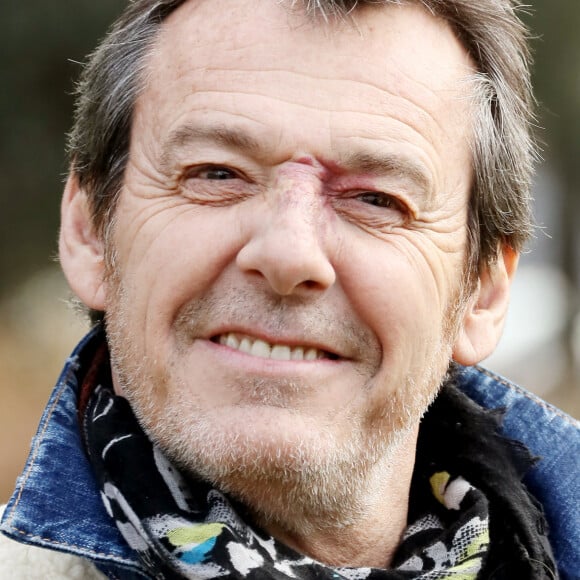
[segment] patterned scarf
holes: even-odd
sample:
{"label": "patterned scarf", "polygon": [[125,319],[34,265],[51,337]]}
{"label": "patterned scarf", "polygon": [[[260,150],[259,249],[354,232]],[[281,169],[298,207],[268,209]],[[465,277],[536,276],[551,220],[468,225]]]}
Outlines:
{"label": "patterned scarf", "polygon": [[[489,453],[489,441],[478,441],[485,446],[474,454],[467,451],[469,461],[459,461],[466,473],[457,472],[457,461],[445,461],[450,454],[457,460],[455,435],[468,439],[460,430],[465,414],[477,421],[493,419],[494,429],[485,436],[493,438],[498,421],[481,411],[473,417],[472,403],[454,389],[446,388],[424,421],[411,493],[410,522],[393,560],[391,569],[329,567],[298,553],[243,520],[244,509],[207,483],[182,474],[149,439],[138,423],[127,401],[114,395],[107,381],[91,388],[82,411],[85,444],[91,463],[99,481],[105,506],[129,546],[136,551],[147,573],[154,579],[212,578],[283,579],[292,578],[340,580],[386,579],[440,579],[459,580],[524,578],[531,579],[557,578],[545,537],[542,516],[514,474],[530,462],[527,453],[502,440],[499,465],[508,454],[513,466],[499,472],[488,465],[478,466],[484,478],[471,477],[474,455]],[[441,405],[455,419],[450,433],[439,425],[436,437],[428,427]],[[491,473],[499,479],[486,494],[475,482],[485,483]],[[507,484],[499,498],[495,488]],[[454,408],[459,403],[464,415]]]}

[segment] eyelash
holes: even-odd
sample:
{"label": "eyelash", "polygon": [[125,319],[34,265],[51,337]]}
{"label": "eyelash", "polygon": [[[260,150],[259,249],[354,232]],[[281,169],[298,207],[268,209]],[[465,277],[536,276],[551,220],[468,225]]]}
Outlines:
{"label": "eyelash", "polygon": [[[377,191],[370,191],[366,192],[362,192],[353,197],[357,199],[361,200],[371,206],[383,209],[393,209],[397,211],[405,212],[406,208],[403,203],[392,195]],[[366,197],[373,198],[380,203],[370,203],[363,199]]]}
{"label": "eyelash", "polygon": [[336,211],[347,221],[366,229],[381,231],[395,227],[408,225],[413,219],[415,214],[409,205],[395,195],[379,191],[367,190],[345,191],[343,195],[339,194],[334,197],[333,204]]}
{"label": "eyelash", "polygon": [[[226,166],[217,165],[213,165],[209,165],[197,166],[188,171],[186,175],[186,179],[196,178],[205,179],[200,175],[204,173],[221,172],[225,173],[230,174],[232,179],[239,178],[240,176],[239,172],[233,169]],[[215,179],[211,179],[208,177],[204,178],[210,181],[225,181],[228,179],[219,178]]]}

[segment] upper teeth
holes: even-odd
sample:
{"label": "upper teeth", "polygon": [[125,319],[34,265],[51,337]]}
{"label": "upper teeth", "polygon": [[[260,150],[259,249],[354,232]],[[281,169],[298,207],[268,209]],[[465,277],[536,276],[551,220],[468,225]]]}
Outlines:
{"label": "upper teeth", "polygon": [[270,344],[262,340],[253,338],[249,336],[232,333],[219,335],[219,343],[242,352],[261,358],[280,360],[315,360],[325,358],[325,353],[318,349],[310,347],[296,346],[292,346],[280,344]]}

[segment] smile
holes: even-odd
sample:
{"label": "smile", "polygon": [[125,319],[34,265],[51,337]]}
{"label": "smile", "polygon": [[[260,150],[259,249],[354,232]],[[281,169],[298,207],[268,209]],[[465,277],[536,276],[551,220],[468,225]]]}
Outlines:
{"label": "smile", "polygon": [[212,342],[220,344],[241,352],[257,357],[267,359],[285,361],[311,361],[325,359],[337,360],[338,356],[323,350],[309,346],[294,346],[282,344],[271,344],[263,340],[252,337],[248,335],[230,332],[211,338]]}

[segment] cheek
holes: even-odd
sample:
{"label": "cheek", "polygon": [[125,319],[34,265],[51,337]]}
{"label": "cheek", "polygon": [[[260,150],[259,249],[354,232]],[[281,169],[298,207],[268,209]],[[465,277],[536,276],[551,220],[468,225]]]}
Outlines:
{"label": "cheek", "polygon": [[371,244],[351,243],[348,254],[343,254],[339,267],[341,272],[340,280],[350,303],[364,323],[368,325],[379,338],[383,351],[383,358],[399,362],[404,369],[426,355],[433,347],[433,342],[439,339],[447,307],[449,289],[441,256],[436,254],[429,259],[416,244],[412,244],[406,239],[401,238],[397,241],[377,240]]}
{"label": "cheek", "polygon": [[348,260],[349,270],[341,279],[345,280],[345,292],[361,320],[370,327],[380,343],[382,357],[380,367],[363,393],[366,421],[371,425],[381,425],[385,419],[395,423],[388,423],[393,430],[404,427],[408,418],[418,420],[433,398],[447,369],[451,354],[445,331],[445,317],[447,313],[448,287],[438,275],[438,268],[413,249],[391,245],[388,252],[384,247],[381,255],[361,254]]}
{"label": "cheek", "polygon": [[123,286],[134,302],[129,306],[141,309],[147,316],[166,321],[174,316],[181,307],[208,289],[226,267],[234,259],[239,246],[239,235],[236,235],[235,218],[231,209],[202,208],[184,204],[155,212],[151,209],[148,216],[139,222],[126,220],[127,226],[123,233],[123,223],[118,224],[119,269],[121,273]]}

